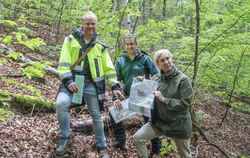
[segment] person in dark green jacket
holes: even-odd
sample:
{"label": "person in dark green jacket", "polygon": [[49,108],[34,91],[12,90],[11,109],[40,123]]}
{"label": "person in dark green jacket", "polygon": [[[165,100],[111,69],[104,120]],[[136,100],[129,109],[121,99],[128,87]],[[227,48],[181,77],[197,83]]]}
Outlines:
{"label": "person in dark green jacket", "polygon": [[158,86],[157,91],[154,92],[155,98],[154,100],[153,111],[151,114],[151,120],[137,131],[133,137],[134,139],[138,154],[144,157],[144,158],[148,158],[148,153],[146,145],[147,141],[160,136],[165,135],[171,137],[175,142],[179,153],[182,158],[191,158],[190,145],[190,140],[192,136],[192,123],[191,116],[189,110],[190,105],[193,97],[193,93],[191,83],[189,79],[186,75],[179,71],[177,67],[173,63],[171,53],[167,49],[163,49],[156,52],[154,56],[154,60],[161,72],[160,74],[153,76],[152,80],[158,81]]}
{"label": "person in dark green jacket", "polygon": [[[124,36],[124,54],[117,61],[115,67],[118,81],[120,81],[124,82],[124,86],[123,88],[125,95],[126,98],[128,98],[130,93],[131,83],[132,85],[133,78],[138,77],[142,77],[142,76],[148,79],[152,76],[159,73],[159,71],[154,63],[150,57],[144,52],[138,49],[137,50],[138,45],[137,38],[133,35],[129,34],[129,35]],[[111,145],[111,146],[116,147],[118,147],[122,149],[126,149],[125,148],[126,137],[125,130],[122,125],[122,121],[116,124],[115,123],[111,115],[111,120],[112,126],[114,130],[115,140]],[[159,138],[155,138],[157,139],[152,140],[152,147],[153,153],[158,154],[159,154],[161,146],[161,139]],[[145,122],[147,122],[149,118],[145,116],[144,117]],[[118,109],[122,107],[117,107]]]}

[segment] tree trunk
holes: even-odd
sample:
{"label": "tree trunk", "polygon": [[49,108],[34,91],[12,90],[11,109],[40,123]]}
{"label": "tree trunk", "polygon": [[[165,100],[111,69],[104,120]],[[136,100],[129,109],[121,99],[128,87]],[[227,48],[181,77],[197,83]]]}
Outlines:
{"label": "tree trunk", "polygon": [[130,25],[131,21],[129,16],[128,15],[127,16],[125,12],[127,9],[129,1],[127,0],[118,0],[117,3],[117,5],[116,10],[120,12],[120,20],[118,24],[119,30],[117,37],[117,40],[115,50],[116,48],[115,52],[119,51],[116,49],[122,49],[122,44],[121,44],[122,42],[120,37],[120,33],[121,29],[131,30],[130,29]]}
{"label": "tree trunk", "polygon": [[61,19],[63,12],[64,5],[66,1],[67,0],[62,0],[61,5],[60,11],[59,18],[57,26],[57,32],[56,39],[56,43],[58,43],[60,30]]}
{"label": "tree trunk", "polygon": [[196,79],[198,68],[197,60],[198,60],[199,42],[199,35],[200,23],[199,8],[199,4],[198,0],[195,0],[196,10],[196,34],[195,45],[195,49],[194,64],[194,72],[193,76],[192,85],[194,88],[194,84]]}
{"label": "tree trunk", "polygon": [[146,13],[145,9],[146,11],[145,7],[146,9],[145,4],[145,0],[143,0],[142,5],[142,19],[144,27],[146,24],[146,18],[145,11]]}
{"label": "tree trunk", "polygon": [[[120,22],[119,24],[123,29],[130,30],[130,22],[131,24],[130,16],[128,16],[125,12],[125,10],[127,10],[128,6],[128,0],[118,0],[118,2],[119,2],[117,6],[120,12]],[[124,9],[121,8],[123,7],[126,6],[126,9]]]}
{"label": "tree trunk", "polygon": [[4,19],[3,18],[2,13],[2,2],[0,0],[0,20]]}
{"label": "tree trunk", "polygon": [[163,17],[166,18],[166,0],[163,0]]}

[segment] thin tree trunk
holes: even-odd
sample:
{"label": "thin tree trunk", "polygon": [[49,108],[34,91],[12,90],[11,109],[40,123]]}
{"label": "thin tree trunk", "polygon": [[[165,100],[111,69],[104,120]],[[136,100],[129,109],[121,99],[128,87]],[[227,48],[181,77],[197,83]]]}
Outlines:
{"label": "thin tree trunk", "polygon": [[0,20],[4,19],[2,17],[2,2],[0,0]]}
{"label": "thin tree trunk", "polygon": [[143,25],[145,26],[146,25],[146,21],[145,10],[145,0],[143,0],[142,5],[142,17]]}
{"label": "thin tree trunk", "polygon": [[229,95],[228,103],[226,112],[222,120],[222,122],[221,122],[219,127],[221,127],[227,115],[228,111],[230,107],[231,101],[233,94],[234,88],[235,90],[235,86],[237,79],[239,70],[241,66],[241,64],[244,54],[247,49],[249,45],[243,50],[243,51],[241,55],[240,60],[238,66],[236,70],[236,74],[235,75],[232,89]]}
{"label": "thin tree trunk", "polygon": [[60,30],[61,19],[63,12],[64,5],[66,1],[67,0],[62,0],[61,5],[59,18],[57,26],[57,32],[56,39],[56,43],[58,43]]}
{"label": "thin tree trunk", "polygon": [[199,32],[200,26],[200,21],[199,8],[199,4],[198,0],[195,0],[196,10],[196,34],[195,45],[195,49],[194,64],[194,73],[192,83],[193,88],[194,86],[194,85],[197,75],[198,68],[197,63],[198,56],[199,46],[198,48],[199,44],[199,36],[200,30]]}
{"label": "thin tree trunk", "polygon": [[[134,34],[136,27],[139,17],[137,15],[136,19],[135,24],[133,28],[132,34]],[[141,11],[143,6],[143,4],[147,2],[147,0],[144,0],[140,7],[139,6],[139,11]],[[150,0],[150,1],[151,1],[152,0]],[[145,23],[145,25],[146,25],[146,24]]]}
{"label": "thin tree trunk", "polygon": [[149,6],[149,10],[150,18],[152,17],[152,12],[153,14],[152,7],[152,0],[150,0]]}
{"label": "thin tree trunk", "polygon": [[[129,16],[126,16],[126,20],[124,22],[125,12],[127,10],[128,4],[131,0],[127,1],[127,0],[124,1],[124,0],[121,2],[121,0],[119,0],[117,3],[117,10],[120,11],[120,20],[118,24],[119,29],[118,33],[117,38],[115,49],[116,49],[115,52],[117,52],[117,49],[121,49],[121,45],[120,34],[122,28],[124,29],[128,29],[129,31],[130,27],[130,20]],[[121,5],[125,5],[126,6],[122,11],[121,13]]]}
{"label": "thin tree trunk", "polygon": [[166,18],[166,0],[163,0],[163,17]]}

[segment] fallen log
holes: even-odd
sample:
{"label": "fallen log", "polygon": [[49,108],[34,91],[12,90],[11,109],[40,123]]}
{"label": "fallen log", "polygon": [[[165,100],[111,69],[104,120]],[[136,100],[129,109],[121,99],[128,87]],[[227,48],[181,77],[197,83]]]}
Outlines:
{"label": "fallen log", "polygon": [[[76,132],[81,132],[87,134],[93,132],[93,123],[91,118],[90,120],[86,120],[82,121],[71,122],[71,129]],[[129,129],[138,127],[138,128],[142,126],[144,124],[144,120],[141,115],[136,114],[124,120],[123,121],[123,126],[125,129]],[[102,118],[104,125],[104,130],[107,131],[111,130],[110,127],[111,123],[110,121],[110,117],[108,116],[103,116]]]}

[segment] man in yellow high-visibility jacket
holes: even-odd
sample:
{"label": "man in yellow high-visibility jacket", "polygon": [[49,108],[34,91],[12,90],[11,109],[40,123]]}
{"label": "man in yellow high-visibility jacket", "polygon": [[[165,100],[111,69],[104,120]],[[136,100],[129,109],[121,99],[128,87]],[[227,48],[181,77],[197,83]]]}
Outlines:
{"label": "man in yellow high-visibility jacket", "polygon": [[[56,112],[61,136],[59,146],[54,152],[58,155],[63,155],[66,151],[68,146],[71,142],[70,137],[70,118],[68,110],[71,103],[73,94],[79,90],[74,81],[75,74],[80,74],[85,76],[84,81],[83,96],[87,104],[89,112],[93,120],[93,128],[95,135],[96,142],[98,151],[103,153],[105,157],[109,157],[106,148],[106,141],[104,133],[104,127],[103,122],[101,118],[101,110],[104,110],[103,103],[104,105],[105,91],[105,78],[106,78],[112,89],[117,98],[121,98],[124,97],[120,91],[121,89],[119,84],[117,81],[116,72],[106,48],[108,47],[97,39],[96,29],[98,21],[96,16],[93,12],[89,11],[83,15],[82,28],[78,29],[69,36],[65,38],[60,57],[58,70],[62,80],[62,84],[57,98],[56,105]],[[86,57],[70,72],[70,68],[82,54],[85,52],[87,48],[91,48]]]}

